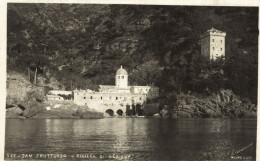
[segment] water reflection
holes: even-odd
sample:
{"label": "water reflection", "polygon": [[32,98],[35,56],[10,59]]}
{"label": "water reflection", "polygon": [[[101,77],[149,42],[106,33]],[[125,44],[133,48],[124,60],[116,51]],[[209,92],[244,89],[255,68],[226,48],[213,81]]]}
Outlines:
{"label": "water reflection", "polygon": [[40,153],[64,153],[69,155],[78,154],[91,154],[108,156],[112,154],[123,155],[131,155],[130,160],[207,160],[211,159],[216,160],[231,159],[231,154],[252,143],[254,144],[239,154],[247,155],[255,159],[256,125],[256,120],[202,119],[168,120],[137,118],[109,118],[96,120],[65,119],[61,120],[57,119],[27,120],[7,120],[6,129],[6,144],[5,151],[13,153],[31,153],[35,154]]}

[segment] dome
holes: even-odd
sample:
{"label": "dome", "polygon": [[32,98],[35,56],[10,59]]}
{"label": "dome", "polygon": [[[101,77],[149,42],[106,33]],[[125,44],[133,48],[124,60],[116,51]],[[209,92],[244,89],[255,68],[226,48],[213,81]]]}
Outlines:
{"label": "dome", "polygon": [[126,70],[122,68],[122,65],[121,68],[117,70],[116,75],[128,75],[127,71]]}

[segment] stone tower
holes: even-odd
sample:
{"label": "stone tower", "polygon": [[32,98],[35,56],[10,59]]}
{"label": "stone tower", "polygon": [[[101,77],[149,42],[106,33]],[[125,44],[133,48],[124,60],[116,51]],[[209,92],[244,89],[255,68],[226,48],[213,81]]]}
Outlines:
{"label": "stone tower", "polygon": [[125,88],[128,86],[128,74],[126,70],[122,68],[122,65],[121,68],[117,70],[115,78],[115,83],[116,87]]}
{"label": "stone tower", "polygon": [[201,54],[205,56],[206,57],[211,60],[215,60],[218,57],[224,56],[225,58],[225,39],[226,33],[222,31],[217,30],[213,28],[209,30],[206,33],[201,36]]}

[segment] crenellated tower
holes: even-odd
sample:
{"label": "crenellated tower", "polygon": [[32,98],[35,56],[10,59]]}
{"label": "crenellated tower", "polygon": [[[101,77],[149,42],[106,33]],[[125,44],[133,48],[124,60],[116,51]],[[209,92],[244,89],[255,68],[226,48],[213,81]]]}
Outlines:
{"label": "crenellated tower", "polygon": [[210,59],[210,60],[214,60],[218,57],[222,57],[221,56],[225,57],[225,39],[226,33],[222,31],[218,30],[217,30],[214,28],[211,29],[206,32],[206,33],[201,36],[201,54]]}

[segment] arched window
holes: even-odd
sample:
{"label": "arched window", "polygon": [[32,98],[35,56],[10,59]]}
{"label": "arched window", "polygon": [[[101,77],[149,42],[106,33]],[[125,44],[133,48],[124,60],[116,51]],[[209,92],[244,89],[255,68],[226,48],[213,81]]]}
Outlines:
{"label": "arched window", "polygon": [[101,99],[102,101],[102,96]]}
{"label": "arched window", "polygon": [[93,99],[93,96],[90,96],[90,99]]}
{"label": "arched window", "polygon": [[118,97],[116,97],[116,100],[118,100]]}
{"label": "arched window", "polygon": [[120,77],[123,79],[124,79],[124,76]]}

